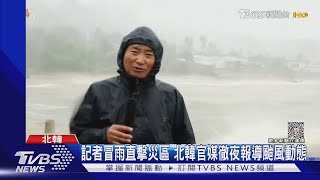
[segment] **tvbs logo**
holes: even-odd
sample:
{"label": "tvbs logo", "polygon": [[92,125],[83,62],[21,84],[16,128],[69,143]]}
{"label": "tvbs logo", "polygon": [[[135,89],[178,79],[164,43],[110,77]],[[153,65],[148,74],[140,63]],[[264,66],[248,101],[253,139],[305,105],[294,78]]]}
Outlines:
{"label": "tvbs logo", "polygon": [[293,18],[307,18],[308,17],[308,13],[306,12],[293,12]]}
{"label": "tvbs logo", "polygon": [[19,151],[14,155],[20,157],[18,162],[19,164],[16,169],[16,172],[44,172],[45,170],[45,166],[50,164],[51,165],[59,164],[60,162],[60,160],[61,154],[51,154],[53,155],[47,154],[39,154],[35,156],[34,151]]}

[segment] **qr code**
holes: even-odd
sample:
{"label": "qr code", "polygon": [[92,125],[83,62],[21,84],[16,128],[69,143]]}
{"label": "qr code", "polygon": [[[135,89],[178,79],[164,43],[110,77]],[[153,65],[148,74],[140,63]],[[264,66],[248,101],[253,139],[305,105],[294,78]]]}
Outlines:
{"label": "qr code", "polygon": [[288,122],[288,138],[291,139],[304,139],[304,122]]}

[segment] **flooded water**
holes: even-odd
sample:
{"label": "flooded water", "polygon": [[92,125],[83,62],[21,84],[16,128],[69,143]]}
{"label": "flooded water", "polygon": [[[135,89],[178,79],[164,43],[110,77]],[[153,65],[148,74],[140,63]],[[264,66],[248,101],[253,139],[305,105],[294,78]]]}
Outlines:
{"label": "flooded water", "polygon": [[[197,144],[208,143],[267,143],[269,138],[286,138],[288,133],[287,126],[287,122],[299,121],[305,123],[304,129],[306,142],[308,149],[308,156],[320,156],[320,81],[306,81],[298,82],[276,81],[242,81],[218,80],[211,77],[201,76],[158,76],[158,78],[177,87],[183,96],[185,100],[188,111],[196,136]],[[56,122],[56,128],[55,132],[58,134],[69,134],[68,124],[79,101],[91,83],[111,77],[106,75],[96,76],[88,75],[62,74],[60,75],[34,75],[29,79],[27,79],[27,136],[31,134],[40,134],[44,133],[44,128],[45,120],[53,118]]]}

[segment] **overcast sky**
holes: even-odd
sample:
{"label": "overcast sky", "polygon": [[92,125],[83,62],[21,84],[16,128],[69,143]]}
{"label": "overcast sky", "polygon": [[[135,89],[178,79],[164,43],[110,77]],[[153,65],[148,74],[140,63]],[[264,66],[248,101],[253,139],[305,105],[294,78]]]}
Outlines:
{"label": "overcast sky", "polygon": [[[216,42],[222,48],[238,48],[244,45],[244,49],[250,48],[268,53],[279,52],[286,54],[292,52],[291,46],[295,46],[296,51],[303,53],[307,51],[310,56],[316,57],[320,57],[318,52],[320,48],[320,33],[319,29],[320,15],[320,1],[280,0],[255,1],[251,0],[239,1],[223,0],[225,1],[209,0],[98,0],[27,0],[27,7],[31,15],[27,22],[27,26],[40,26],[49,28],[60,25],[71,25],[85,32],[93,31],[96,27],[100,27],[105,31],[109,33],[117,33],[123,35],[128,33],[135,28],[143,25],[151,27],[162,39],[168,39],[171,41],[181,40],[188,36],[198,37],[201,35],[205,35]],[[240,19],[239,9],[249,9],[253,11],[279,10],[291,12],[289,19]],[[305,19],[296,19],[292,18],[292,13],[296,11],[308,12],[309,17]],[[304,44],[299,46],[302,40]]]}

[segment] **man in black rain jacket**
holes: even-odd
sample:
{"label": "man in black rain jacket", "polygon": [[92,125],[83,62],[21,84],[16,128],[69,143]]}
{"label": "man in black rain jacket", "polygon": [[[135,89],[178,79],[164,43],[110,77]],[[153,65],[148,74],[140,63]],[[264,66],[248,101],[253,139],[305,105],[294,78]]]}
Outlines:
{"label": "man in black rain jacket", "polygon": [[193,129],[186,108],[183,97],[175,87],[171,85],[155,79],[156,74],[159,72],[163,53],[163,48],[161,43],[153,31],[146,27],[139,27],[124,37],[119,50],[118,55],[117,63],[119,67],[118,72],[121,75],[91,84],[77,112],[70,123],[70,133],[75,134],[81,144],[85,144],[89,143],[96,144],[180,144],[195,144],[195,139]]}

